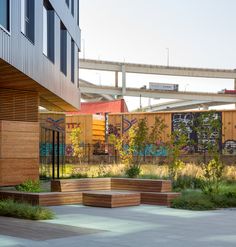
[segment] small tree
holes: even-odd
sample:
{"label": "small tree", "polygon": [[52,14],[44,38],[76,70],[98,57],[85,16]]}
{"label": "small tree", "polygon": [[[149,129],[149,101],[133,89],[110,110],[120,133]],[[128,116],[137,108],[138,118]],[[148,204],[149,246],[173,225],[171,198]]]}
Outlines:
{"label": "small tree", "polygon": [[118,137],[113,134],[110,135],[110,143],[112,143],[118,151],[119,153],[121,162],[127,165],[128,166],[132,164],[135,150],[135,143],[136,129],[133,125],[124,136]]}
{"label": "small tree", "polygon": [[203,163],[202,165],[203,171],[203,176],[204,180],[202,183],[202,191],[206,194],[214,195],[219,193],[219,190],[220,184],[222,180],[224,168],[224,164],[217,158],[219,157],[215,157],[207,163]]}
{"label": "small tree", "polygon": [[170,137],[170,140],[167,146],[168,150],[169,164],[168,171],[169,169],[169,176],[173,182],[174,181],[177,179],[177,178],[181,169],[185,166],[184,162],[180,160],[180,156],[183,151],[188,143],[188,132],[186,126],[182,123],[180,123],[179,128],[173,131]]}
{"label": "small tree", "polygon": [[134,165],[136,166],[140,166],[141,159],[141,155],[144,154],[145,156],[145,149],[148,142],[148,130],[147,121],[145,117],[144,119],[140,119],[138,122],[138,126],[137,126],[135,135],[134,140],[136,155],[136,160]]}
{"label": "small tree", "polygon": [[137,126],[132,126],[124,135],[119,138],[118,138],[114,135],[110,135],[110,141],[114,144],[120,155],[121,162],[127,165],[126,172],[126,174],[130,177],[136,177],[140,174],[141,170],[140,168],[141,162],[141,155],[145,152],[146,142],[147,144],[148,129],[146,119],[142,119],[138,122]]}
{"label": "small tree", "polygon": [[152,150],[153,153],[163,145],[162,135],[165,130],[167,127],[167,126],[164,121],[164,120],[158,117],[155,117],[155,121],[153,126],[149,127],[151,128],[151,130],[148,137],[147,144],[148,142],[151,146]]}
{"label": "small tree", "polygon": [[198,117],[196,118],[194,126],[194,129],[197,135],[197,147],[198,151],[203,152],[204,156],[204,163],[206,163],[206,153],[207,153],[215,158],[214,156],[218,156],[219,154],[219,144],[221,136],[221,121],[218,114],[214,111],[209,111],[211,112],[206,112],[200,113]]}
{"label": "small tree", "polygon": [[80,128],[78,127],[73,129],[70,135],[70,139],[72,143],[73,151],[73,156],[79,159],[80,165],[81,163],[81,161],[84,155],[83,149],[80,145],[81,141],[81,134],[82,132]]}
{"label": "small tree", "polygon": [[[198,138],[198,148],[204,155],[204,161],[202,165],[204,182],[203,180],[202,188],[203,192],[209,194],[215,194],[219,193],[219,186],[223,176],[224,165],[220,159],[220,155],[219,144],[221,136],[221,120],[218,114],[214,110],[209,112],[205,112],[200,114],[196,120],[195,126],[195,130],[197,134]],[[213,158],[208,162],[206,162],[206,152]]]}

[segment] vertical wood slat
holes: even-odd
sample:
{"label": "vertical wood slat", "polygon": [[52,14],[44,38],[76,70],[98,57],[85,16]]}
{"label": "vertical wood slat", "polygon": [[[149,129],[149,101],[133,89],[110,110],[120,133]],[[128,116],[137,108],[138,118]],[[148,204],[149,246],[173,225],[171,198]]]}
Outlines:
{"label": "vertical wood slat", "polygon": [[222,141],[224,142],[228,140],[236,140],[236,111],[234,110],[230,111],[223,111],[222,114],[222,132],[223,136],[222,137]]}
{"label": "vertical wood slat", "polygon": [[94,144],[98,141],[100,141],[104,142],[105,140],[105,122],[104,118],[99,119],[98,120],[96,116],[89,114],[82,114],[78,115],[67,115],[66,118],[66,144],[71,144],[70,135],[73,129],[77,127],[81,127],[81,143],[88,144]]}

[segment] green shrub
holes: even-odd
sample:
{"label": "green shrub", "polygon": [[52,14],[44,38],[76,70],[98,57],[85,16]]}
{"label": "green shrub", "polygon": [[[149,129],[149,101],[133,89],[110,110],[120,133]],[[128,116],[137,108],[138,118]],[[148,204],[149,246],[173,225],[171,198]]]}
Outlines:
{"label": "green shrub", "polygon": [[15,186],[15,187],[17,191],[28,192],[41,192],[41,184],[39,180],[34,180],[28,179],[30,180],[27,180],[23,183],[19,185]]}
{"label": "green shrub", "polygon": [[204,179],[202,185],[202,191],[206,194],[214,195],[215,194],[219,194],[220,186],[223,176],[224,165],[223,164],[220,160],[219,157],[216,156],[215,158],[211,160],[206,164],[202,164],[203,171],[203,175]]}
{"label": "green shrub", "polygon": [[219,194],[224,195],[226,195],[228,197],[236,197],[236,184],[234,180],[234,183],[230,182],[225,182],[220,184],[219,190]]}
{"label": "green shrub", "polygon": [[195,190],[193,191],[184,191],[180,197],[176,198],[172,201],[172,203],[171,207],[176,208],[182,209],[197,210],[207,210],[221,208],[236,207],[236,194],[228,188],[228,191],[222,189],[220,193],[221,194],[206,194],[200,191]]}
{"label": "green shrub", "polygon": [[130,178],[134,178],[138,177],[138,176],[141,172],[141,168],[138,166],[134,166],[134,165],[132,166],[127,169],[126,168],[125,174]]}
{"label": "green shrub", "polygon": [[178,176],[176,180],[173,181],[173,188],[174,190],[178,190],[195,189],[200,189],[202,184],[202,180],[199,178],[194,177],[186,175],[182,175],[184,176]]}
{"label": "green shrub", "polygon": [[216,208],[214,204],[207,195],[202,194],[204,193],[198,192],[191,192],[184,194],[181,196],[172,200],[171,207],[174,208],[182,209],[197,210],[211,210]]}
{"label": "green shrub", "polygon": [[0,203],[0,215],[3,216],[13,217],[18,218],[36,220],[41,220],[52,219],[55,217],[54,213],[50,210],[49,209],[38,206],[33,206],[29,204],[25,203],[19,203],[12,200],[1,200]]}
{"label": "green shrub", "polygon": [[166,176],[161,176],[154,174],[143,174],[138,176],[143,179],[155,179],[166,180],[169,178]]}
{"label": "green shrub", "polygon": [[86,174],[78,173],[74,173],[76,174],[72,174],[69,178],[73,178],[71,179],[75,178],[79,178],[77,179],[82,178],[88,178],[88,175]]}

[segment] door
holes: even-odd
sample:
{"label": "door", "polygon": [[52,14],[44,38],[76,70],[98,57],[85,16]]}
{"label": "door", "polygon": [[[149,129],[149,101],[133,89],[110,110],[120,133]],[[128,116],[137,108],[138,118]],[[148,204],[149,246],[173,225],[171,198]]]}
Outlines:
{"label": "door", "polygon": [[40,147],[40,176],[43,178],[50,178],[54,179],[56,178],[60,178],[61,175],[63,175],[64,167],[64,133],[62,132],[51,129],[48,129],[43,127],[41,128]]}

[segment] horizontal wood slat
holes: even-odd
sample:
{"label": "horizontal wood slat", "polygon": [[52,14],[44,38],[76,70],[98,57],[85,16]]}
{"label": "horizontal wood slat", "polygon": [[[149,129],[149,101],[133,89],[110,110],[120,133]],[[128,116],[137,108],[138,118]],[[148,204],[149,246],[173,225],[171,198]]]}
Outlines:
{"label": "horizontal wood slat", "polygon": [[125,190],[153,192],[167,192],[171,191],[172,185],[171,186],[171,181],[167,180],[162,180],[142,179],[135,179],[117,178],[113,179],[112,177],[111,182],[111,189],[114,190]]}
{"label": "horizontal wood slat", "polygon": [[83,194],[83,204],[88,206],[111,207],[119,207],[124,206],[139,205],[141,200],[141,203],[155,205],[164,205],[169,206],[172,200],[180,195],[180,193],[171,192],[172,187],[171,185],[171,181],[167,180],[141,179],[117,178],[90,178],[86,179],[60,180],[55,180],[51,181],[51,191],[60,191],[64,192],[69,191],[81,191]]}
{"label": "horizontal wood slat", "polygon": [[38,179],[39,173],[39,126],[38,122],[29,122],[7,121],[0,121],[0,186],[11,185],[16,185],[21,183],[28,179]]}
{"label": "horizontal wood slat", "polygon": [[141,195],[141,202],[142,204],[157,205],[161,205],[170,206],[171,202],[171,200],[181,195],[179,194],[181,193],[169,192],[160,193],[146,192],[142,192]]}
{"label": "horizontal wood slat", "polygon": [[20,184],[28,179],[31,179],[35,180],[39,178],[39,160],[37,159],[0,159],[0,186],[7,186]]}
{"label": "horizontal wood slat", "polygon": [[111,189],[111,185],[110,178],[94,178],[92,179],[81,179],[61,180],[55,180],[51,181],[51,191],[59,191],[63,192],[70,191],[80,191],[99,190],[109,190]]}
{"label": "horizontal wood slat", "polygon": [[37,92],[14,90],[13,90],[2,88],[0,88],[0,120],[18,121],[33,122],[37,122],[38,120],[38,115],[39,97]]}
{"label": "horizontal wood slat", "polygon": [[89,206],[104,207],[113,208],[118,207],[133,206],[140,205],[140,193],[128,192],[116,192],[112,191],[106,192],[107,191],[99,192],[95,192],[84,192],[83,195],[83,204]]}
{"label": "horizontal wood slat", "polygon": [[0,199],[12,199],[19,202],[25,202],[29,203],[33,205],[48,206],[64,205],[71,204],[81,204],[82,202],[82,193],[80,192],[68,192],[64,193],[60,192],[50,193],[52,192],[44,193],[25,193],[14,191],[0,191]]}

